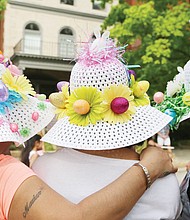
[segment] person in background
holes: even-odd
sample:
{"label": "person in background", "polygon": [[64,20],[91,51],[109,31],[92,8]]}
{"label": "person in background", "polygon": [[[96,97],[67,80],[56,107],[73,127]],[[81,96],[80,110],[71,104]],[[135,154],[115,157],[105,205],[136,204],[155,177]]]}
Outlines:
{"label": "person in background", "polygon": [[28,166],[31,167],[34,162],[38,157],[43,155],[43,142],[41,140],[41,135],[37,134],[35,135],[24,143],[24,148],[22,149],[21,156],[21,162],[22,162]]}
{"label": "person in background", "polygon": [[189,161],[186,165],[186,170],[187,172],[181,183],[180,188],[181,199],[182,201],[183,206],[183,210],[182,210],[180,218],[177,220],[189,220],[190,218],[190,163]]}
{"label": "person in background", "polygon": [[174,156],[172,152],[171,145],[170,132],[170,128],[169,124],[168,124],[157,133],[157,141],[158,145],[162,146],[165,150],[166,149],[172,159]]}
{"label": "person in background", "polygon": [[[190,91],[190,60],[188,60],[184,66],[185,67],[179,67],[181,66],[177,66],[178,74],[174,76],[173,80],[170,80],[167,84],[165,93],[160,92],[154,93],[157,94],[154,99],[156,108],[169,115],[172,116],[172,121],[170,121],[169,125],[171,130],[177,130],[179,127],[180,123],[190,118],[190,95],[189,97]],[[186,164],[186,168],[187,172],[184,178],[181,183],[180,188],[180,194],[183,206],[183,207],[179,220],[189,220],[190,218],[190,162]]]}
{"label": "person in background", "polygon": [[162,146],[171,146],[171,140],[169,135],[170,133],[170,129],[169,125],[166,125],[165,127],[160,130],[157,134],[157,143]]}
{"label": "person in background", "polygon": [[[189,175],[190,175],[189,172],[190,174],[190,160],[186,165],[186,170]],[[189,181],[189,185],[187,190],[187,194],[190,202],[190,178]],[[189,207],[190,209],[190,206]]]}

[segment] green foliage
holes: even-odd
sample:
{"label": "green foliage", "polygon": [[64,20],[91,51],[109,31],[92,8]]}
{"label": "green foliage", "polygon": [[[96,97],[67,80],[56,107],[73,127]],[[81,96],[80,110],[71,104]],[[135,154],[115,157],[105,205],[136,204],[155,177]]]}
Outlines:
{"label": "green foliage", "polygon": [[123,45],[125,44],[134,45],[128,47],[124,55],[129,64],[140,64],[142,68],[141,70],[136,70],[139,79],[147,79],[151,84],[149,95],[152,96],[154,92],[159,90],[163,92],[165,91],[166,83],[174,77],[177,73],[177,66],[183,66],[190,58],[190,6],[186,1],[168,0],[157,0],[151,1],[145,0],[135,6],[129,6],[126,2],[113,7],[112,8],[102,27],[103,30],[107,29],[110,30],[110,36],[118,40],[116,41]]}
{"label": "green foliage", "polygon": [[142,56],[143,63],[145,64],[149,63],[160,64],[167,64],[167,58],[169,58],[171,53],[171,50],[169,49],[171,45],[170,46],[170,41],[168,39],[160,38],[162,39],[155,40],[154,44],[148,45],[145,52],[146,52],[146,55]]}
{"label": "green foliage", "polygon": [[129,5],[126,3],[122,3],[124,4],[120,4],[116,6],[112,6],[110,14],[108,16],[104,21],[102,28],[105,29],[109,26],[115,25],[115,24],[119,22],[122,23],[124,22],[125,18],[125,14],[122,12],[127,8],[129,8]]}
{"label": "green foliage", "polygon": [[7,0],[0,0],[0,11],[2,11],[6,9]]}

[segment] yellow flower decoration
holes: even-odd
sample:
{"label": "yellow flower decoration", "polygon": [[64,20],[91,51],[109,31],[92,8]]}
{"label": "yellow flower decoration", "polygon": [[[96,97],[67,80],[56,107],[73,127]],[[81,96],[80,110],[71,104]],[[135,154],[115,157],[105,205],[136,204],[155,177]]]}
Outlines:
{"label": "yellow flower decoration", "polygon": [[120,85],[111,85],[111,86],[104,89],[103,93],[103,97],[104,101],[103,100],[104,114],[104,121],[106,121],[110,123],[115,123],[119,122],[122,123],[126,122],[131,119],[131,116],[136,112],[133,100],[134,100],[134,95],[133,97],[132,92],[128,86]]}
{"label": "yellow flower decoration", "polygon": [[27,95],[30,94],[34,96],[36,94],[34,90],[34,89],[30,83],[30,81],[23,75],[17,76],[13,76],[9,70],[7,69],[5,73],[2,75],[2,79],[3,83],[7,86],[9,90],[12,90],[20,94],[22,98],[26,100],[27,99]]}
{"label": "yellow flower decoration", "polygon": [[182,97],[182,100],[185,105],[190,106],[190,92],[186,92]]}
{"label": "yellow flower decoration", "polygon": [[139,106],[143,106],[148,105],[150,104],[150,100],[148,95],[145,93],[144,95],[140,97],[135,97],[134,95],[134,102],[137,107]]}
{"label": "yellow flower decoration", "polygon": [[149,97],[146,92],[148,91],[150,85],[148,81],[143,81],[135,82],[135,79],[133,75],[131,78],[131,87],[130,87],[133,92],[134,98],[134,102],[136,106],[143,106],[148,105],[150,104],[150,100]]}
{"label": "yellow flower decoration", "polygon": [[68,117],[69,115],[69,119],[70,123],[82,126],[85,126],[91,123],[92,124],[96,124],[96,122],[102,119],[102,111],[103,109],[101,104],[102,102],[102,93],[95,88],[93,87],[81,87],[79,88],[78,88],[73,91],[68,99],[68,104],[66,104],[67,112]]}
{"label": "yellow flower decoration", "polygon": [[69,96],[68,85],[66,85],[62,87],[62,91],[60,92],[52,93],[49,97],[50,102],[56,107],[56,109],[55,114],[56,114],[58,119],[63,118],[66,114],[66,107],[67,101]]}

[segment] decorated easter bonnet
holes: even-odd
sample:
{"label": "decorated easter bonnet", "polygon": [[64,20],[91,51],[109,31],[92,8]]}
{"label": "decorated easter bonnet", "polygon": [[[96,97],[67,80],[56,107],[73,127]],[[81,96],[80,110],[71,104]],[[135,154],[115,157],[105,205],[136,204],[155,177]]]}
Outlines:
{"label": "decorated easter bonnet", "polygon": [[189,118],[190,118],[190,60],[185,64],[184,68],[180,67],[176,67],[179,73],[174,77],[174,79],[168,82],[167,83],[166,89],[165,93],[160,92],[156,92],[153,97],[154,99],[154,104],[156,108],[165,113],[169,115],[173,118],[169,123],[171,130],[177,129],[180,123],[181,122]]}
{"label": "decorated easter bonnet", "polygon": [[96,39],[84,44],[78,56],[77,61],[72,70],[69,83],[62,83],[62,87],[59,83],[60,91],[50,95],[49,99],[52,104],[56,106],[56,113],[59,119],[43,138],[42,140],[56,145],[71,148],[92,150],[115,149],[130,146],[145,140],[153,135],[170,122],[171,117],[150,106],[149,96],[146,93],[150,84],[146,81],[136,82],[133,74],[129,70],[122,57],[125,47],[116,47],[112,39],[109,38],[109,32],[105,32],[102,36],[99,32],[95,33]]}
{"label": "decorated easter bonnet", "polygon": [[55,109],[53,105],[47,101],[45,97],[41,95],[37,95],[31,85],[30,82],[12,62],[1,54],[0,55],[0,142],[16,142],[17,144],[21,144],[37,133],[41,131],[46,125],[48,125],[53,118],[55,114]]}

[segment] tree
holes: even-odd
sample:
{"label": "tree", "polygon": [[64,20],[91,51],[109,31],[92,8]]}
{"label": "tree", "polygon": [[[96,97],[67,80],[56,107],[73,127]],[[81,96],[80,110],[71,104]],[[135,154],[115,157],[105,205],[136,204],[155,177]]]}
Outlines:
{"label": "tree", "polygon": [[7,0],[0,0],[0,12],[6,9]]}
{"label": "tree", "polygon": [[[136,69],[139,79],[147,79],[151,84],[149,95],[151,96],[156,91],[164,91],[166,86],[167,81],[171,80],[177,73],[177,66],[183,66],[190,58],[190,5],[184,0],[156,0],[152,1],[144,0],[133,6],[129,6],[125,1],[120,1],[117,6],[113,6],[108,16],[105,20],[102,26],[102,30],[108,29],[112,38],[115,38],[121,44],[129,44],[124,55],[129,64],[140,64],[142,68],[140,71]],[[111,2],[108,0],[102,0],[102,2]]]}
{"label": "tree", "polygon": [[0,21],[3,17],[3,12],[6,8],[7,0],[0,0]]}

